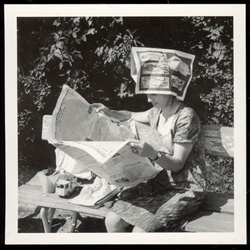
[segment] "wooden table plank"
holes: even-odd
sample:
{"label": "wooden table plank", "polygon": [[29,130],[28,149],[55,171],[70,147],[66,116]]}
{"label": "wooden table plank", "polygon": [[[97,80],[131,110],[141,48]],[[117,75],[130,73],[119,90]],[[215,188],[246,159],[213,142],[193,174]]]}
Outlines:
{"label": "wooden table plank", "polygon": [[202,128],[203,138],[204,138],[206,154],[214,156],[230,157],[234,158],[234,128],[228,127],[213,126],[209,125],[210,126],[203,126]]}
{"label": "wooden table plank", "polygon": [[233,195],[225,194],[219,194],[211,193],[207,193],[205,196],[205,200],[203,205],[202,206],[202,210],[212,211],[224,213],[229,213],[234,214],[234,202]]}
{"label": "wooden table plank", "polygon": [[99,209],[86,207],[70,203],[69,203],[68,199],[58,197],[58,195],[54,193],[50,194],[46,194],[46,195],[42,193],[42,188],[39,186],[24,185],[19,187],[19,201],[25,203],[31,204],[39,206],[50,207],[64,210],[75,211],[80,213],[84,213],[84,215],[99,218],[103,218],[107,215],[108,209],[104,207],[100,208]]}
{"label": "wooden table plank", "polygon": [[[19,187],[19,199],[31,204],[36,205],[43,205],[49,207],[55,207],[60,206],[61,209],[68,209],[72,211],[75,209],[79,210],[83,210],[83,212],[88,212],[88,207],[79,206],[74,204],[69,203],[67,199],[58,197],[56,194],[47,194],[46,196],[42,195],[42,190],[41,186],[27,184]],[[234,214],[234,200],[231,195],[219,194],[211,194],[209,193],[205,195],[205,200],[201,210],[214,211],[224,213],[229,213]],[[99,210],[91,208],[90,213],[99,214]],[[100,209],[106,211],[104,212],[100,211],[100,214],[105,217],[107,210],[103,208]]]}
{"label": "wooden table plank", "polygon": [[234,230],[234,216],[233,214],[221,213],[204,211],[200,211],[194,218],[194,219],[187,224],[185,230],[191,232],[233,232]]}

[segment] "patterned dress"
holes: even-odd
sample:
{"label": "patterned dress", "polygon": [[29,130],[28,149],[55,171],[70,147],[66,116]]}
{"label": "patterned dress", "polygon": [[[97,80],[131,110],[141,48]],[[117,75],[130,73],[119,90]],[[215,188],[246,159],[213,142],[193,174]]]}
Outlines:
{"label": "patterned dress", "polygon": [[[183,168],[177,173],[169,171],[163,170],[151,179],[134,187],[123,190],[118,199],[114,204],[111,210],[121,217],[125,221],[134,226],[138,226],[148,232],[162,231],[169,232],[181,231],[183,227],[194,213],[197,211],[203,200],[203,193],[206,187],[206,176],[204,154],[204,149],[201,138],[201,128],[199,118],[193,110],[181,103],[174,115],[169,133],[163,136],[163,153],[173,155],[174,151],[174,143],[193,143],[193,148]],[[150,126],[157,129],[159,118],[161,111],[155,108],[151,108],[149,116]]]}

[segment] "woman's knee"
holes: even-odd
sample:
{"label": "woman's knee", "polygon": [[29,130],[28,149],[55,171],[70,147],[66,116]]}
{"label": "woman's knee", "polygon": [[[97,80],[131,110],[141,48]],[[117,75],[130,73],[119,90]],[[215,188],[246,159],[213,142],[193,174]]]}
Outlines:
{"label": "woman's knee", "polygon": [[134,233],[145,233],[147,232],[143,229],[139,227],[135,226],[132,231]]}
{"label": "woman's knee", "polygon": [[111,211],[109,211],[105,219],[105,225],[108,232],[125,232],[126,227],[129,225],[129,224],[122,219],[115,213]]}

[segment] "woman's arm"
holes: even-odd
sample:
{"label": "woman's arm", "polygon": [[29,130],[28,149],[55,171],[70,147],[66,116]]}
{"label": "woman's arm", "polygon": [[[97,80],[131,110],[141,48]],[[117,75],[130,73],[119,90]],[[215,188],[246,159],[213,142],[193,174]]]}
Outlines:
{"label": "woman's arm", "polygon": [[111,110],[107,107],[100,103],[91,104],[91,107],[95,107],[96,108],[96,112],[101,112],[120,121],[124,121],[129,119],[131,118],[139,122],[146,123],[149,121],[148,118],[149,110],[142,112],[133,112],[125,110],[115,111],[117,110]]}
{"label": "woman's arm", "polygon": [[[193,144],[191,143],[175,143],[174,146],[174,155],[172,156],[164,154],[162,154],[162,156],[156,160],[156,163],[166,170],[172,170],[170,171],[176,172],[180,171],[183,167],[193,147]],[[154,159],[157,157],[155,156],[156,157],[152,159]]]}
{"label": "woman's arm", "polygon": [[[170,170],[174,172],[177,172],[181,170],[185,163],[185,162],[193,147],[193,143],[175,143],[174,146],[174,154],[173,156],[165,154],[162,154],[161,157],[156,160],[156,163],[166,170]],[[137,140],[130,140],[131,149],[133,153],[137,154],[143,157],[148,157],[152,160],[156,159],[158,155],[158,153],[152,146],[145,142]]]}
{"label": "woman's arm", "polygon": [[150,108],[149,110],[142,112],[131,112],[131,118],[136,121],[143,123],[147,123],[149,122],[148,115],[149,117]]}

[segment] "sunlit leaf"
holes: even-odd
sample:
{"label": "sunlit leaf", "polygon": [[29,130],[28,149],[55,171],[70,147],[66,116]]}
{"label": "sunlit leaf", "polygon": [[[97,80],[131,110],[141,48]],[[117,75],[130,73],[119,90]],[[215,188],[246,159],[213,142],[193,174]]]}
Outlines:
{"label": "sunlit leaf", "polygon": [[208,31],[210,31],[210,27],[204,27],[203,30]]}
{"label": "sunlit leaf", "polygon": [[81,44],[81,39],[75,39],[75,41],[77,44]]}
{"label": "sunlit leaf", "polygon": [[75,23],[79,23],[80,21],[80,17],[76,17],[78,18],[74,18],[73,21]]}
{"label": "sunlit leaf", "polygon": [[56,33],[54,33],[54,39],[57,41],[59,39],[59,35]]}
{"label": "sunlit leaf", "polygon": [[80,30],[81,29],[77,27],[73,29],[73,33],[74,32],[78,33]]}
{"label": "sunlit leaf", "polygon": [[53,44],[50,49],[50,53],[52,53],[55,48],[55,44]]}
{"label": "sunlit leaf", "polygon": [[63,63],[61,61],[59,64],[59,69],[61,70],[63,67]]}
{"label": "sunlit leaf", "polygon": [[222,52],[219,56],[218,61],[220,62],[222,59],[223,61],[224,55]]}
{"label": "sunlit leaf", "polygon": [[63,59],[62,55],[57,52],[53,52],[55,53],[53,55],[57,57],[62,60],[63,60]]}
{"label": "sunlit leaf", "polygon": [[87,41],[86,35],[82,35],[81,39],[85,42]]}
{"label": "sunlit leaf", "polygon": [[213,52],[213,56],[216,58],[218,58],[220,54],[220,50],[216,50]]}
{"label": "sunlit leaf", "polygon": [[60,42],[57,42],[56,46],[58,49],[62,49],[63,48],[62,45],[64,43]]}
{"label": "sunlit leaf", "polygon": [[76,55],[79,56],[77,57],[83,60],[83,58],[81,54]]}
{"label": "sunlit leaf", "polygon": [[93,34],[91,35],[95,34],[96,30],[95,28],[90,28],[92,29],[88,29],[87,34]]}
{"label": "sunlit leaf", "polygon": [[49,54],[47,60],[48,61],[50,61],[53,56],[53,54]]}

